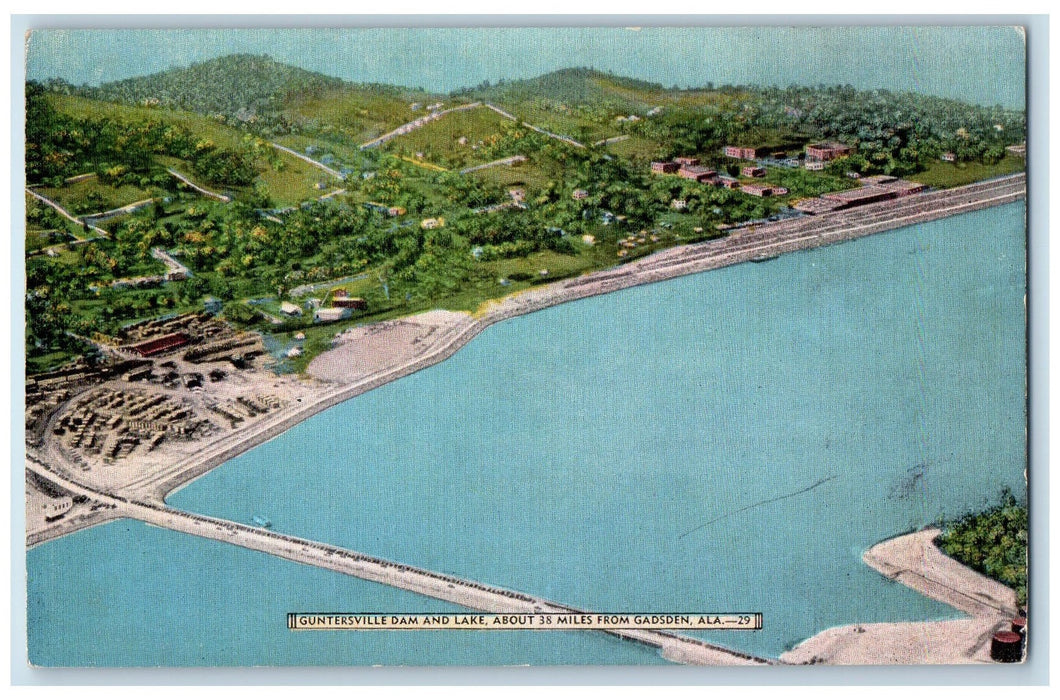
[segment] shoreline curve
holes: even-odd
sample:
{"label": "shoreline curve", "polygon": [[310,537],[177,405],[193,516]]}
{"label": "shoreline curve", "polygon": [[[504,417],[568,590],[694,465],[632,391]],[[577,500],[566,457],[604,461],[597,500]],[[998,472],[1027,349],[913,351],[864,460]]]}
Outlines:
{"label": "shoreline curve", "polygon": [[[1026,174],[1022,173],[955,188],[907,196],[900,199],[824,214],[735,229],[728,237],[665,249],[622,265],[535,287],[484,304],[478,313],[430,311],[398,320],[409,324],[437,314],[446,314],[449,320],[436,325],[442,329],[423,350],[400,364],[384,366],[351,382],[324,382],[328,388],[313,401],[285,410],[241,432],[229,434],[151,478],[146,499],[158,503],[233,458],[276,437],[313,416],[357,396],[448,359],[481,332],[495,323],[572,301],[788,253],[822,247],[969,212],[1026,199]],[[27,548],[114,519],[114,515],[101,511],[27,538]],[[341,345],[317,356],[309,367],[323,358],[340,356],[344,349]],[[395,323],[390,321],[362,327],[372,329]]]}
{"label": "shoreline curve", "polygon": [[921,665],[990,663],[990,641],[995,631],[1008,628],[1018,611],[1015,591],[977,572],[949,557],[936,546],[935,541],[942,531],[933,527],[881,541],[864,552],[862,560],[886,578],[906,586],[923,595],[951,606],[969,616],[963,619],[920,622],[892,622],[842,625],[821,631],[780,655],[781,663],[793,665]]}

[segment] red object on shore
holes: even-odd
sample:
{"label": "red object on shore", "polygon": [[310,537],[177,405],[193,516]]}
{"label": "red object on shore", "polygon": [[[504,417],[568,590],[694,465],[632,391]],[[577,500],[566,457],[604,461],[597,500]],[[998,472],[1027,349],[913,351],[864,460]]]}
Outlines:
{"label": "red object on shore", "polygon": [[990,655],[993,660],[1004,663],[1016,663],[1022,661],[1023,656],[1022,649],[1022,639],[1020,635],[1011,631],[999,631],[992,636]]}
{"label": "red object on shore", "polygon": [[142,357],[150,357],[167,351],[186,344],[190,341],[189,337],[182,333],[173,333],[150,340],[127,346],[128,349],[136,353]]}
{"label": "red object on shore", "polygon": [[1025,632],[1027,623],[1027,619],[1024,617],[1017,617],[1013,619],[1011,627],[1011,631],[1018,634],[1023,635]]}

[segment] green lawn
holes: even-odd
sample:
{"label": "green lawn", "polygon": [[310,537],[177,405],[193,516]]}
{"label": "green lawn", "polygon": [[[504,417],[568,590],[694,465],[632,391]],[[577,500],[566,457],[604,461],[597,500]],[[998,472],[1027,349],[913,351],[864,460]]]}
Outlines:
{"label": "green lawn", "polygon": [[[487,143],[500,137],[506,127],[510,127],[514,124],[489,108],[481,107],[463,111],[451,113],[390,141],[380,148],[391,152],[424,153],[423,160],[450,168],[457,168],[487,162],[491,159],[481,156],[474,147],[480,141]],[[468,140],[466,144],[458,143],[462,136]]]}
{"label": "green lawn", "polygon": [[71,241],[71,237],[67,231],[63,230],[55,230],[49,231],[45,230],[33,229],[27,227],[25,234],[25,248],[26,252],[32,252],[47,247]]}
{"label": "green lawn", "polygon": [[156,121],[186,128],[192,133],[201,138],[208,138],[220,147],[238,147],[242,142],[243,134],[237,130],[226,126],[215,119],[202,115],[174,110],[132,106],[94,100],[68,95],[51,94],[50,99],[57,110],[78,118],[107,118],[123,122],[136,121]]}
{"label": "green lawn", "polygon": [[95,177],[78,183],[64,184],[61,188],[43,187],[35,189],[38,193],[55,201],[75,216],[96,213],[120,207],[135,202],[150,198],[158,194],[130,185],[124,185],[117,187],[102,184]]}
{"label": "green lawn", "polygon": [[[318,168],[284,152],[276,152],[281,164],[278,170],[268,163],[259,160],[257,164],[259,171],[257,179],[267,190],[275,207],[293,206],[305,201],[317,198],[341,186],[337,180]],[[220,194],[230,193],[236,196],[250,192],[251,188],[234,188],[210,182],[196,176],[189,162],[177,158],[161,156],[156,156],[156,160],[162,165],[173,169],[187,177],[198,186]],[[173,188],[193,197],[205,197],[174,179]],[[325,184],[325,188],[320,190],[314,188],[317,182]]]}
{"label": "green lawn", "polygon": [[551,180],[559,177],[560,172],[550,173],[547,167],[543,167],[532,155],[528,160],[511,165],[503,165],[479,170],[469,174],[488,184],[493,184],[505,187],[524,186],[531,192],[542,189]]}
{"label": "green lawn", "polygon": [[911,180],[925,184],[932,187],[943,188],[960,186],[983,180],[1019,172],[1025,169],[1025,159],[1006,152],[1005,158],[993,165],[972,162],[966,163],[950,163],[940,162],[934,163],[922,172],[909,177]]}
{"label": "green lawn", "polygon": [[289,134],[272,139],[277,143],[303,154],[307,153],[306,148],[312,145],[316,150],[310,157],[318,160],[325,154],[331,154],[339,161],[350,164],[355,166],[365,158],[359,150],[358,145],[352,140],[337,134]]}
{"label": "green lawn", "polygon": [[[242,149],[244,134],[209,117],[191,113],[110,103],[63,95],[54,95],[52,99],[58,110],[75,117],[95,118],[104,117],[126,122],[144,120],[154,120],[186,128],[198,138],[208,139],[221,147]],[[318,191],[312,186],[319,181],[327,181],[330,186],[334,181],[325,172],[289,154],[277,152],[281,165],[279,170],[258,158],[259,177],[278,206],[293,205],[319,196],[330,190]],[[116,191],[99,184],[96,179],[57,188],[46,188],[40,191],[47,196],[56,195],[56,200],[65,207],[70,204],[74,214],[90,213],[137,201],[151,195],[143,191],[127,186]],[[156,161],[166,167],[173,167],[199,185],[218,192],[228,188],[198,179],[188,163],[174,158],[155,156]],[[93,202],[102,200],[114,206],[98,206],[85,203],[85,199],[94,196]]]}
{"label": "green lawn", "polygon": [[26,369],[27,375],[35,374],[52,370],[62,365],[78,356],[79,354],[65,350],[55,350],[46,354],[36,355],[30,355],[26,357]]}
{"label": "green lawn", "polygon": [[745,182],[766,182],[789,189],[789,194],[784,197],[789,200],[818,196],[826,193],[852,189],[858,186],[858,182],[846,178],[833,176],[823,172],[813,172],[798,168],[768,167],[765,178],[740,178]]}
{"label": "green lawn", "polygon": [[[267,190],[276,207],[292,206],[311,199],[317,198],[342,186],[338,180],[317,167],[286,153],[278,152],[282,164],[278,170],[269,165],[265,165],[257,177]],[[317,183],[324,184],[324,189],[315,189]]]}
{"label": "green lawn", "polygon": [[310,120],[317,126],[306,129],[323,136],[331,135],[349,139],[352,144],[362,143],[385,133],[424,114],[423,108],[417,111],[410,110],[410,103],[419,102],[422,106],[436,100],[432,97],[416,91],[399,91],[357,86],[350,86],[327,92],[319,97],[293,100],[287,111],[297,118]]}
{"label": "green lawn", "polygon": [[655,141],[639,136],[631,136],[628,139],[604,146],[608,152],[621,157],[635,159],[642,161],[650,161],[662,156],[663,147]]}

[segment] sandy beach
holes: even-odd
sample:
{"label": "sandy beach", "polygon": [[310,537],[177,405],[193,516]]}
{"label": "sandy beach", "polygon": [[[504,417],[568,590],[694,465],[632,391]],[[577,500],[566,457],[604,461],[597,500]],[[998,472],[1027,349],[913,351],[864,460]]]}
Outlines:
{"label": "sandy beach", "polygon": [[991,636],[1000,629],[1008,629],[1017,612],[1016,595],[1013,590],[972,570],[945,555],[933,542],[940,532],[936,527],[884,541],[870,548],[863,556],[865,563],[889,578],[968,614],[970,619],[945,621],[857,624],[828,629],[803,642],[779,658],[785,664],[879,665],[992,663],[989,654]]}

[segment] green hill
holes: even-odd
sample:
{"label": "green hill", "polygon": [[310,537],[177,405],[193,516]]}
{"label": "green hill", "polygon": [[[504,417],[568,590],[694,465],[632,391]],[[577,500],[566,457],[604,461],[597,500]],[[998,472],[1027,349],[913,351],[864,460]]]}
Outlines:
{"label": "green hill", "polygon": [[339,134],[354,139],[382,133],[414,117],[409,104],[430,100],[431,96],[421,91],[388,85],[356,84],[278,62],[267,56],[236,54],[140,77],[105,84],[99,87],[75,88],[78,94],[100,101],[205,114],[232,125],[241,126],[266,136],[304,132]]}
{"label": "green hill", "polygon": [[646,101],[651,94],[665,91],[662,86],[654,83],[616,76],[587,68],[570,68],[556,71],[535,78],[501,83],[494,86],[475,89],[474,93],[483,99],[518,103],[528,99],[545,97],[556,102],[570,105],[589,104],[597,105],[603,102],[610,102],[630,106],[638,106]]}
{"label": "green hill", "polygon": [[220,114],[245,121],[253,116],[279,112],[287,100],[297,96],[313,96],[343,85],[342,80],[277,62],[266,56],[236,54],[194,64],[185,68],[175,68],[154,74],[105,84],[97,88],[84,88],[86,96],[108,101],[136,104],[156,104],[163,107],[208,114]]}

